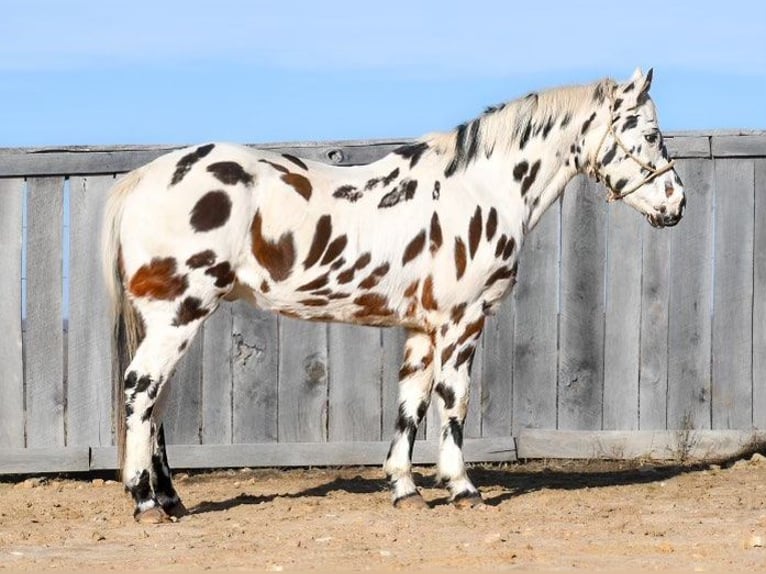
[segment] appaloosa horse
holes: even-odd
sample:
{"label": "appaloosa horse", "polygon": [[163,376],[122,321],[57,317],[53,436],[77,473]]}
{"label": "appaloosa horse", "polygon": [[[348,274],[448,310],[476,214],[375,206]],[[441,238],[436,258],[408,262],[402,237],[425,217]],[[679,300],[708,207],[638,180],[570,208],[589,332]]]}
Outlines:
{"label": "appaloosa horse", "polygon": [[394,505],[423,504],[411,474],[411,455],[417,428],[435,391],[442,419],[438,472],[456,504],[473,505],[482,499],[466,473],[462,450],[471,361],[486,317],[514,285],[519,250],[526,235],[576,174],[585,173],[604,182],[611,200],[622,200],[640,211],[654,227],[674,226],[684,214],[684,191],[663,144],[649,90],[652,74],[638,70],[623,84],[608,79],[589,85],[548,90],[491,108],[451,132],[429,135],[365,166],[338,167],[232,144],[213,143],[171,152],[126,175],[114,187],[107,206],[103,250],[109,288],[115,303],[117,332],[127,341],[131,361],[119,384],[121,460],[124,484],[134,499],[136,520],[158,522],[185,510],[172,484],[165,451],[160,412],[169,376],[193,336],[222,299],[246,298],[256,306],[292,317],[367,325],[404,326],[409,332],[399,379],[399,412],[385,470],[390,479]]}

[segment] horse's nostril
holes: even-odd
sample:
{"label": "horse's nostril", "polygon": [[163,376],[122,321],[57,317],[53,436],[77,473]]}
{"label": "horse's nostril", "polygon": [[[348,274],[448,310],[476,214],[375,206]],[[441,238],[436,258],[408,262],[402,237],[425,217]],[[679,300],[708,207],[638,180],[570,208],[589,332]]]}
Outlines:
{"label": "horse's nostril", "polygon": [[667,210],[667,209],[664,205],[659,207],[659,211],[661,214],[665,214]]}

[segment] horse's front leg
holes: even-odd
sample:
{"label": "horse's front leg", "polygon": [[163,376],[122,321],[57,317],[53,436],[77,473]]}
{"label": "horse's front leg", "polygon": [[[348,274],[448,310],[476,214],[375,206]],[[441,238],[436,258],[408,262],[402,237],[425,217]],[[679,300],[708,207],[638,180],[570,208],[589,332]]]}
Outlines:
{"label": "horse's front leg", "polygon": [[428,408],[433,384],[433,368],[434,350],[432,336],[424,332],[412,331],[405,344],[405,357],[399,373],[399,409],[394,436],[384,467],[390,481],[392,493],[392,500],[395,507],[405,506],[424,507],[425,503],[417,490],[411,474],[412,454],[417,429]]}
{"label": "horse's front leg", "polygon": [[464,423],[468,408],[470,370],[477,343],[484,324],[484,317],[480,309],[474,314],[465,314],[458,323],[450,323],[440,331],[437,340],[436,351],[441,367],[436,374],[435,392],[438,396],[441,422],[440,444],[438,463],[438,479],[449,489],[452,501],[459,506],[474,506],[482,502],[480,494],[467,475],[462,448]]}

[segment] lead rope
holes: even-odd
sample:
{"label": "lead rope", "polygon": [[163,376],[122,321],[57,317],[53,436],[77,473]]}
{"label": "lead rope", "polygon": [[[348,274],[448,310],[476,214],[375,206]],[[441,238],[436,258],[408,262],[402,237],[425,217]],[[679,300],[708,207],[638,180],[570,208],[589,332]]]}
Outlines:
{"label": "lead rope", "polygon": [[[644,185],[655,179],[659,176],[673,169],[675,161],[671,160],[667,164],[660,168],[655,168],[644,162],[630,151],[617,135],[614,129],[613,112],[614,101],[610,92],[609,96],[610,102],[610,111],[609,109],[610,120],[607,129],[601,139],[594,155],[590,158],[588,168],[588,173],[594,176],[598,182],[603,180],[607,187],[609,192],[606,202],[612,202],[623,199],[628,195],[636,191]],[[649,173],[641,182],[626,191],[619,192],[613,188],[610,181],[599,173],[598,167],[599,155],[608,135],[611,134],[617,144],[626,154],[631,159]]]}

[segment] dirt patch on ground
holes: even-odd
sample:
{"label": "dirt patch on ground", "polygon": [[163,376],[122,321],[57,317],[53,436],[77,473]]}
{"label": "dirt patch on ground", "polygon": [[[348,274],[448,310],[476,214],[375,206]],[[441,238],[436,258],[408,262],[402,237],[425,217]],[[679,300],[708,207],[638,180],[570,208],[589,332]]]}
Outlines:
{"label": "dirt patch on ground", "polygon": [[766,460],[758,455],[729,465],[641,466],[636,463],[556,462],[472,467],[471,474],[487,502],[484,508],[459,510],[448,503],[443,489],[433,487],[433,468],[418,468],[418,481],[431,508],[405,511],[392,508],[381,470],[370,468],[303,470],[242,470],[178,475],[178,488],[192,514],[173,524],[149,526],[134,523],[131,504],[120,485],[102,478],[72,479],[52,478],[0,483],[0,569],[141,570],[181,571],[193,569],[287,571],[314,570],[568,570],[579,569],[602,570],[764,571],[766,561]]}

